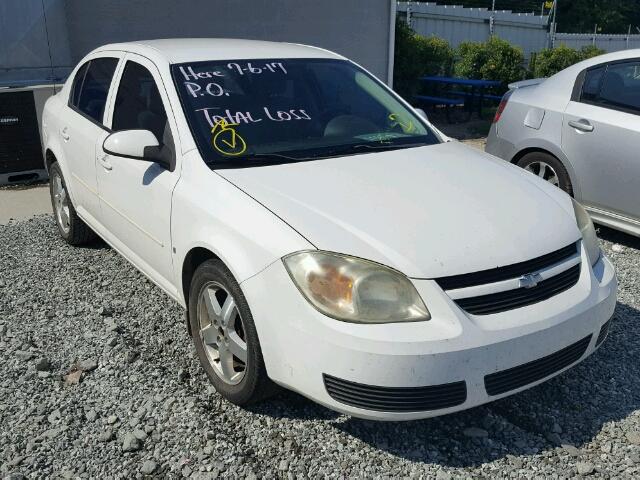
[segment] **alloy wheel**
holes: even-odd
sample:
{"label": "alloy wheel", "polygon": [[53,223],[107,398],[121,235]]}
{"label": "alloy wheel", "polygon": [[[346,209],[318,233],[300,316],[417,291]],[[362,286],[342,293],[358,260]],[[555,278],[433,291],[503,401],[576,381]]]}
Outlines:
{"label": "alloy wheel", "polygon": [[63,232],[66,234],[70,231],[70,209],[69,198],[64,184],[60,175],[56,172],[53,176],[52,180],[53,192],[53,198],[54,212],[58,223]]}
{"label": "alloy wheel", "polygon": [[560,187],[559,179],[557,174],[553,167],[547,163],[542,161],[535,161],[526,166],[525,170],[530,172],[536,175],[557,187]]}
{"label": "alloy wheel", "polygon": [[199,330],[199,335],[208,360],[215,373],[227,384],[236,385],[243,379],[246,371],[247,357],[247,348],[244,325],[235,300],[229,291],[218,282],[209,282],[203,287],[199,296],[197,310]]}

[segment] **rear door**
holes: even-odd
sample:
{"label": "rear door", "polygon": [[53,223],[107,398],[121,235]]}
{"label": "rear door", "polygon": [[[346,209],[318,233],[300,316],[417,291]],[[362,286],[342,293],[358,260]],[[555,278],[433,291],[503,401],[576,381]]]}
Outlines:
{"label": "rear door", "polygon": [[562,135],[562,148],[574,167],[580,195],[580,200],[589,206],[605,210],[628,217],[640,218],[640,129],[640,59],[599,65],[582,72],[578,78],[572,98],[565,110]]}
{"label": "rear door", "polygon": [[121,54],[117,52],[110,52],[87,60],[76,72],[70,93],[65,114],[60,116],[60,124],[58,134],[61,138],[61,143],[70,174],[66,180],[71,186],[73,200],[77,211],[83,217],[95,221],[99,216],[95,162],[95,147],[97,139],[108,130],[104,124],[107,97]]}
{"label": "rear door", "polygon": [[102,219],[112,242],[139,268],[168,291],[173,292],[173,276],[170,227],[172,194],[180,173],[177,144],[177,129],[163,82],[155,65],[147,59],[138,55],[127,53],[123,66],[113,87],[107,119],[107,124],[113,132],[135,129],[149,130],[155,135],[166,158],[171,160],[173,168],[165,168],[156,163],[107,154],[102,147],[106,133],[98,140],[96,147],[96,167]]}

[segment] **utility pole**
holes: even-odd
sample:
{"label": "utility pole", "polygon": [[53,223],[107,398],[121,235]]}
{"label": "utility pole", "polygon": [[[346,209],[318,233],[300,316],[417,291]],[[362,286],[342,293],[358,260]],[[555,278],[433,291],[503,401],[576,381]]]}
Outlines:
{"label": "utility pole", "polygon": [[490,36],[491,38],[494,34],[495,13],[495,0],[492,0],[492,13],[491,13],[489,29]]}
{"label": "utility pole", "polygon": [[629,44],[631,32],[631,24],[629,24],[627,36],[626,41],[626,49],[629,49]]}
{"label": "utility pole", "polygon": [[558,0],[553,1],[553,12],[551,28],[551,48],[555,47],[556,28],[557,14],[557,8]]}

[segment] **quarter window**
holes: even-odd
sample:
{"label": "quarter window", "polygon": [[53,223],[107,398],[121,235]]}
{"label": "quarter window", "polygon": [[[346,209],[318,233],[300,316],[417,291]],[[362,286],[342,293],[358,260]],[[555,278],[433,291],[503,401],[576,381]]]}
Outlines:
{"label": "quarter window", "polygon": [[75,109],[102,125],[104,111],[108,92],[114,72],[119,59],[109,57],[93,59],[83,65],[78,71],[74,80],[70,103]]}
{"label": "quarter window", "polygon": [[161,97],[152,74],[144,66],[132,61],[127,61],[119,86],[115,102],[112,125],[114,131],[137,129],[149,130],[154,134],[160,143],[165,143],[165,131],[168,125],[167,118]]}

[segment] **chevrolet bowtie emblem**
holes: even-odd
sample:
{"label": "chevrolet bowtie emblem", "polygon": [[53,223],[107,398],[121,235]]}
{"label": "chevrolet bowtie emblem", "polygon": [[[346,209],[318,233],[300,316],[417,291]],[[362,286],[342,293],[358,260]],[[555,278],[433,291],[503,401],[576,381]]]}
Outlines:
{"label": "chevrolet bowtie emblem", "polygon": [[522,288],[532,288],[538,285],[539,282],[543,280],[541,275],[538,273],[534,273],[532,274],[526,274],[519,278],[519,286]]}

